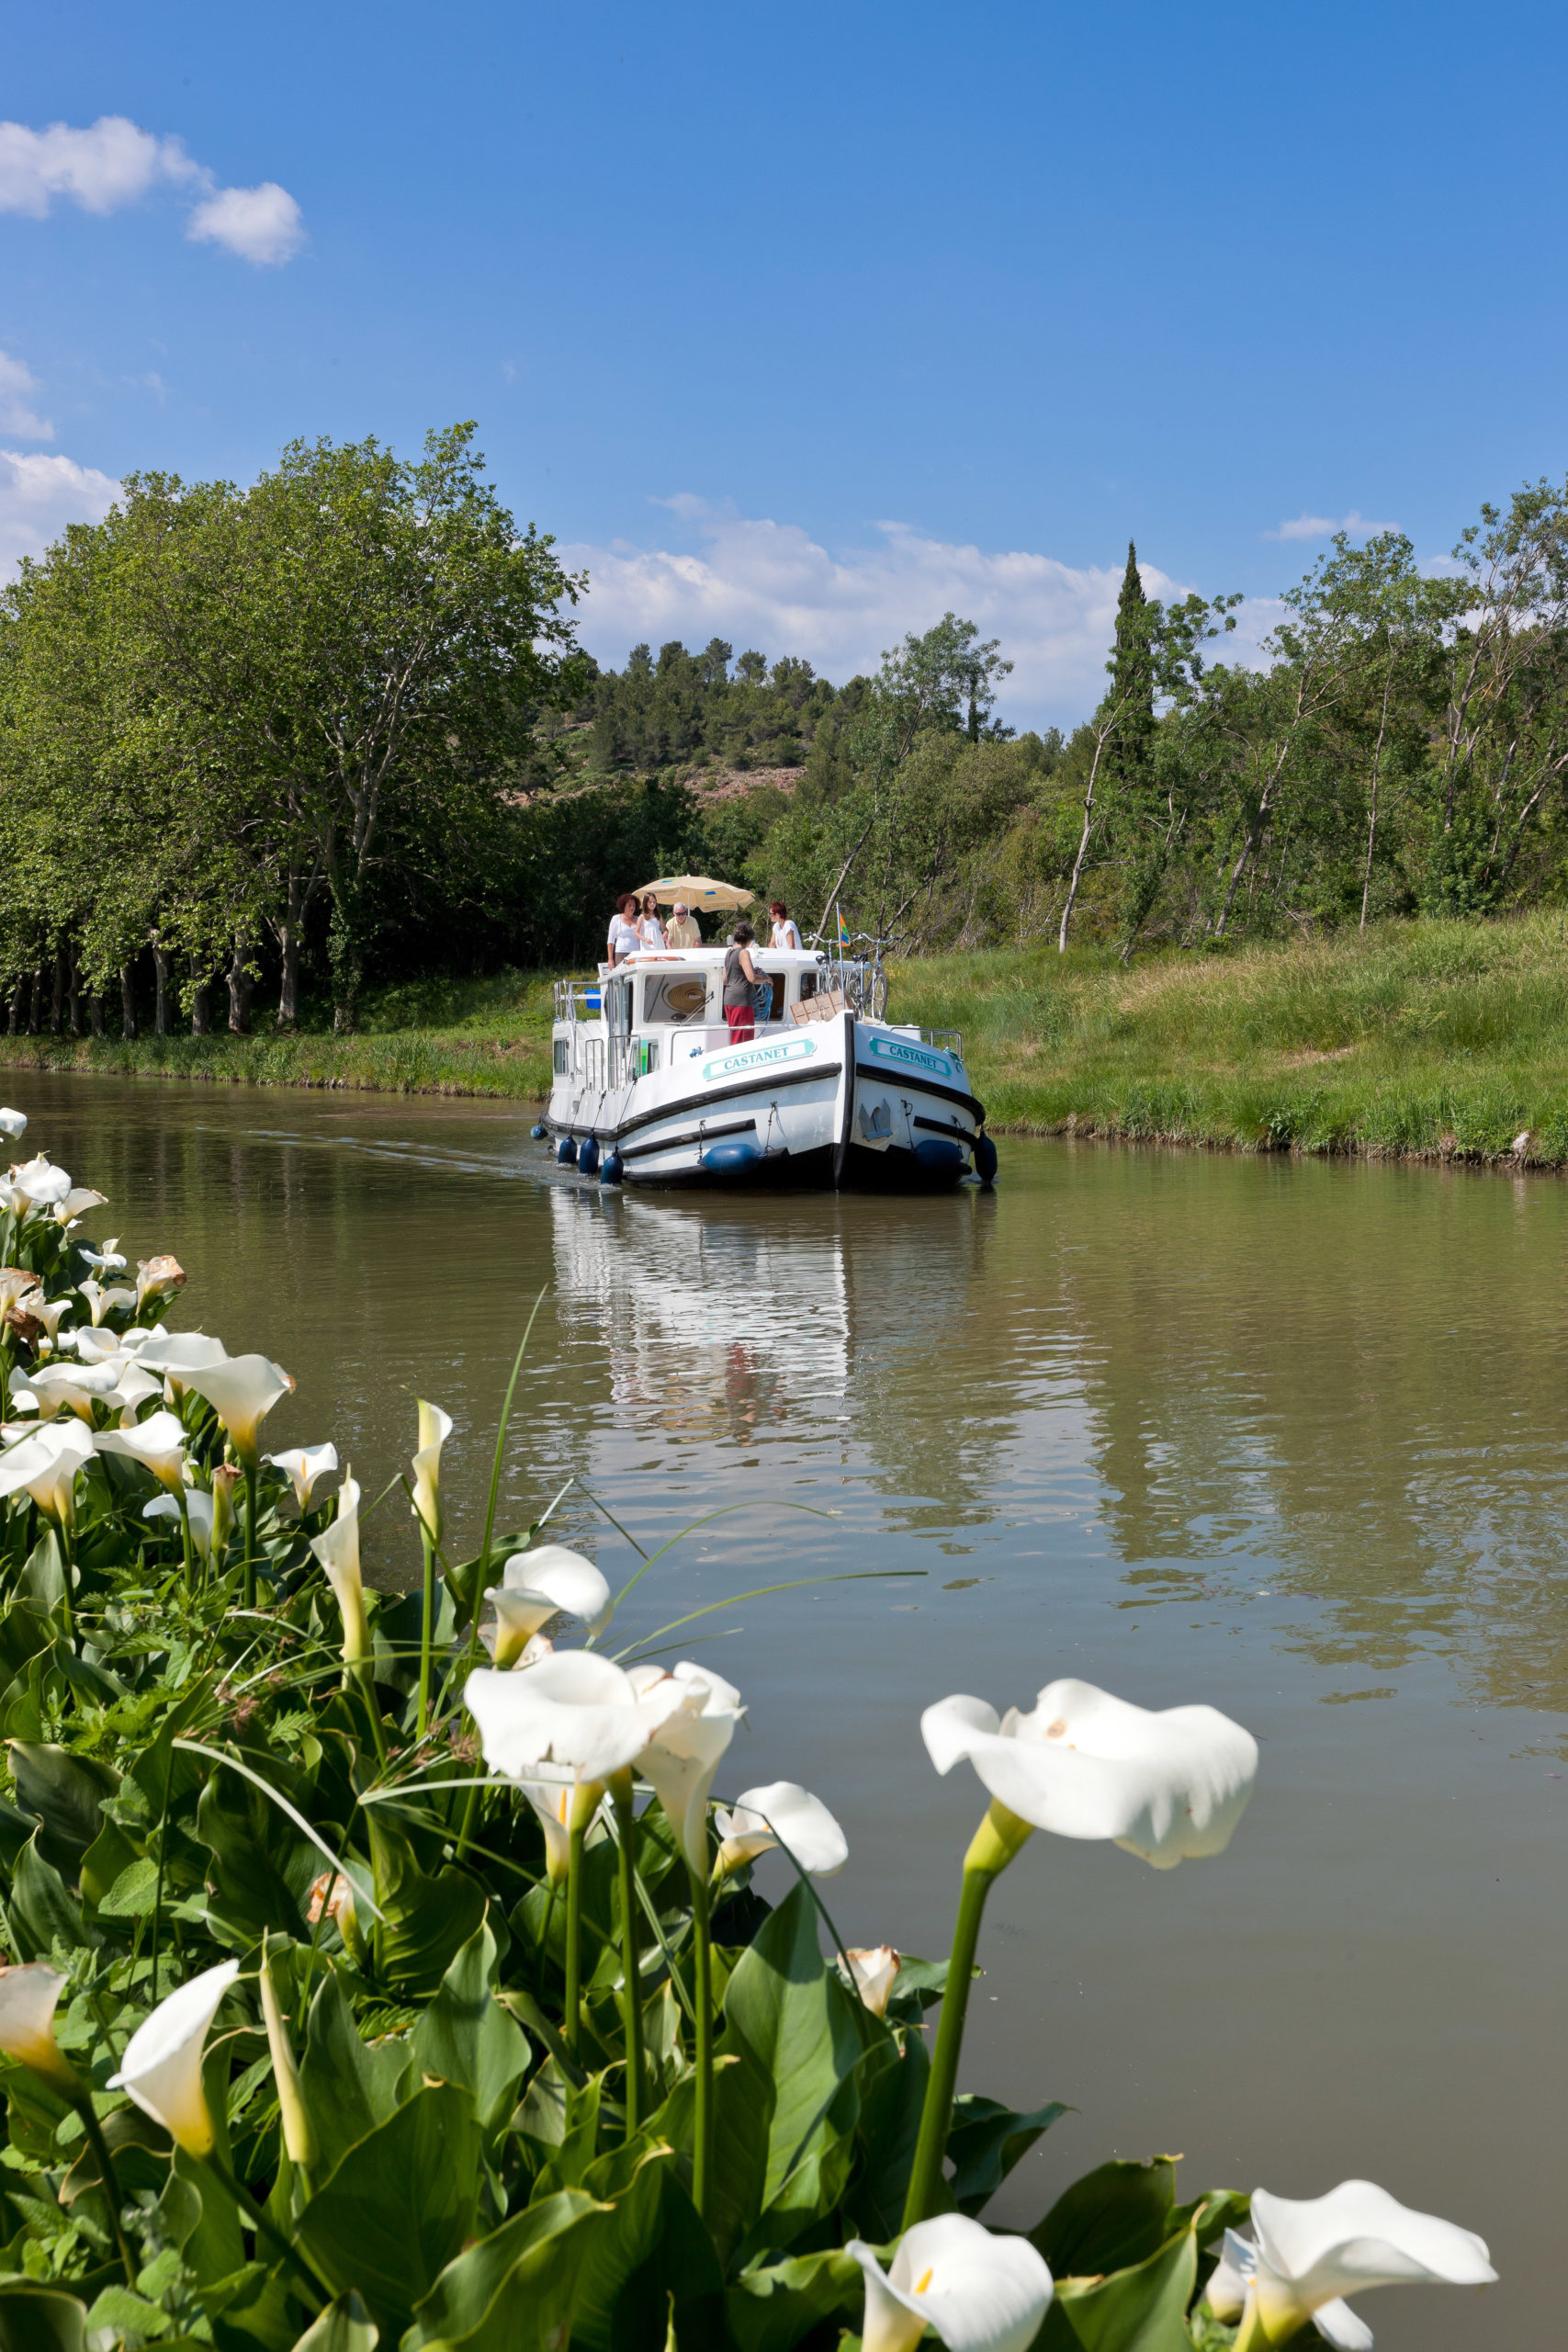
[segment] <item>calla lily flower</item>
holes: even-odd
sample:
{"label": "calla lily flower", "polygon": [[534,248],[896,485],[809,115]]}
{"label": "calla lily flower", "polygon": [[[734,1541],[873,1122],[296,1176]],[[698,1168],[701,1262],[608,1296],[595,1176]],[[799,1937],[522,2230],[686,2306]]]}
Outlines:
{"label": "calla lily flower", "polygon": [[329,1442],[314,1447],[291,1449],[264,1457],[268,1464],[282,1470],[291,1481],[301,1515],[309,1510],[315,1486],[321,1477],[338,1470],[339,1463],[335,1445]]}
{"label": "calla lily flower", "polygon": [[7,1267],[0,1269],[0,1312],[7,1308],[33,1291],[38,1285],[39,1278],[36,1272],[27,1269]]}
{"label": "calla lily flower", "polygon": [[1076,1838],[1111,1840],[1162,1869],[1224,1850],[1251,1794],[1258,1754],[1251,1735],[1213,1708],[1198,1705],[1151,1713],[1070,1678],[1045,1687],[1030,1714],[1012,1710],[1002,1719],[984,1701],[953,1696],[925,1710],[920,1726],[931,1760],[942,1774],[967,1757],[991,1795],[1021,1823]]}
{"label": "calla lily flower", "polygon": [[629,1768],[669,1713],[682,1703],[683,1689],[667,1676],[660,1691],[642,1697],[624,1669],[592,1652],[552,1654],[521,1674],[480,1667],[468,1676],[464,1699],[479,1727],[485,1758],[491,1769],[521,1782],[537,1777],[537,1767],[549,1762],[570,1773],[574,1783],[573,1821],[590,1818],[608,1778]]}
{"label": "calla lily flower", "polygon": [[17,1213],[24,1216],[33,1208],[51,1207],[64,1200],[72,1190],[71,1179],[67,1171],[51,1165],[46,1155],[39,1154],[28,1162],[12,1169],[10,1179],[12,1204]]}
{"label": "calla lily flower", "polygon": [[1361,2352],[1372,2343],[1371,2332],[1342,2299],[1348,2294],[1378,2286],[1409,2283],[1486,2284],[1496,2278],[1484,2240],[1455,2224],[1405,2207],[1375,2184],[1351,2179],[1317,2199],[1291,2200],[1257,2189],[1250,2203],[1256,2244],[1231,2231],[1226,2233],[1224,2255],[1207,2289],[1211,2309],[1238,2312],[1237,2289],[1251,2317],[1250,2341],[1272,2346],[1289,2343],[1310,2320],[1325,2338],[1344,2352]]}
{"label": "calla lily flower", "polygon": [[201,2073],[205,2038],[222,1999],[240,1973],[240,1962],[230,1960],[202,1972],[163,2001],[131,2037],[124,2052],[119,2073],[109,2078],[108,2087],[123,2089],[137,2107],[164,2127],[179,2146],[195,2158],[205,2158],[214,2148],[214,2134],[203,2091]]}
{"label": "calla lily flower", "polygon": [[[40,1289],[35,1287],[25,1292],[14,1301],[15,1309],[40,1326],[51,1342],[54,1345],[61,1322],[71,1310],[72,1301],[69,1295],[51,1300],[48,1299]],[[69,1332],[62,1337],[69,1339]]]}
{"label": "calla lily flower", "polygon": [[[68,1227],[91,1209],[107,1204],[107,1197],[89,1187],[73,1187],[53,1205],[52,1215],[58,1224]],[[123,1266],[125,1261],[119,1260],[119,1265]]]}
{"label": "calla lily flower", "polygon": [[28,1385],[38,1397],[40,1411],[48,1419],[65,1408],[90,1423],[95,1404],[107,1400],[115,1392],[119,1377],[119,1367],[111,1358],[97,1364],[58,1363],[39,1368],[29,1375]]}
{"label": "calla lily flower", "polygon": [[442,1448],[454,1425],[449,1414],[422,1399],[417,1401],[419,1446],[412,1458],[413,1482],[413,1508],[421,1524],[422,1534],[434,1543],[439,1543],[443,1529],[440,1492],[440,1459]]}
{"label": "calla lily flower", "polygon": [[354,1913],[354,1891],[351,1882],[340,1873],[327,1871],[318,1875],[310,1886],[307,1914],[308,1922],[314,1926],[324,1915],[343,1934]]}
{"label": "calla lily flower", "polygon": [[[552,1887],[559,1888],[566,1883],[570,1873],[570,1820],[576,1785],[570,1780],[535,1779],[517,1783],[533,1806],[545,1836],[547,1879]],[[601,1802],[589,1823],[585,1843],[588,1847],[601,1842],[609,1834],[604,1816],[604,1805]]]}
{"label": "calla lily flower", "polygon": [[844,1866],[849,1852],[843,1830],[820,1800],[795,1782],[780,1781],[744,1792],[732,1809],[716,1808],[715,1820],[720,1841],[716,1870],[721,1876],[738,1869],[775,1847],[784,1846],[801,1869],[814,1875],[833,1875]]}
{"label": "calla lily flower", "polygon": [[67,1336],[70,1345],[69,1350],[85,1364],[96,1364],[126,1359],[121,1340],[118,1335],[96,1329],[85,1329]]}
{"label": "calla lily flower", "polygon": [[886,1945],[874,1948],[847,1948],[843,1956],[848,1964],[854,1989],[865,2008],[879,2018],[885,2015],[902,1964],[901,1954]]}
{"label": "calla lily flower", "polygon": [[1025,2237],[994,2235],[980,2223],[955,2212],[919,2223],[904,2233],[888,2272],[884,2273],[870,2245],[852,2240],[844,2250],[860,2264],[866,2278],[862,2337],[863,2352],[913,2352],[929,2325],[952,2352],[1025,2352],[1033,2342],[1055,2290],[1051,2274],[1043,2257]]}
{"label": "calla lily flower", "polygon": [[55,2037],[53,2020],[59,1999],[69,1980],[62,1973],[40,1962],[23,1965],[0,1967],[0,2052],[25,2065],[63,2097],[79,2101],[85,2089],[80,2077],[61,2052]]}
{"label": "calla lily flower", "polygon": [[130,1429],[136,1425],[137,1408],[152,1397],[163,1395],[163,1384],[140,1367],[132,1360],[122,1365],[114,1388],[107,1401],[111,1409],[119,1408],[121,1429]]}
{"label": "calla lily flower", "polygon": [[97,1432],[95,1442],[98,1453],[118,1454],[139,1462],[174,1496],[183,1492],[186,1431],[178,1417],[166,1409],[152,1414],[148,1419],[117,1430]]}
{"label": "calla lily flower", "polygon": [[94,1437],[74,1419],[62,1426],[47,1425],[29,1434],[0,1458],[0,1498],[25,1488],[38,1507],[62,1529],[69,1529],[73,1520],[73,1488],[76,1475],[94,1453]]}
{"label": "calla lily flower", "polygon": [[207,1370],[229,1361],[226,1349],[220,1339],[200,1332],[172,1331],[158,1329],[144,1337],[139,1348],[139,1360],[150,1370],[155,1370],[178,1381],[182,1385],[187,1385],[191,1373]]}
{"label": "calla lily flower", "polygon": [[360,1665],[372,1656],[360,1561],[358,1510],[361,1489],[350,1474],[344,1479],[333,1521],[321,1534],[312,1539],[311,1550],[323,1567],[339,1605],[344,1629],[344,1656],[346,1666]]}
{"label": "calla lily flower", "polygon": [[559,1612],[585,1621],[591,1633],[598,1629],[613,1601],[610,1587],[600,1570],[581,1555],[562,1545],[549,1544],[511,1555],[505,1563],[502,1587],[493,1596],[498,1620],[525,1641]]}
{"label": "calla lily flower", "polygon": [[[185,1496],[185,1516],[188,1519],[193,1548],[204,1560],[210,1555],[214,1520],[213,1496],[199,1488],[191,1488]],[[150,1521],[166,1520],[178,1526],[182,1516],[180,1504],[173,1495],[165,1493],[158,1496],[143,1507],[141,1517]]]}
{"label": "calla lily flower", "polygon": [[173,1295],[185,1285],[187,1277],[177,1261],[172,1255],[163,1254],[145,1261],[139,1261],[136,1286],[137,1312],[141,1312],[147,1302]]}
{"label": "calla lily flower", "polygon": [[299,2075],[276,1996],[264,1931],[259,1983],[262,2009],[279,2104],[284,2145],[292,2164],[308,2168],[315,2164],[318,2153],[316,2136],[303,2096]]}
{"label": "calla lily flower", "polygon": [[653,1666],[634,1667],[627,1677],[640,1696],[652,1696],[674,1687],[676,1701],[637,1758],[637,1770],[653,1786],[691,1869],[705,1875],[708,1870],[707,1813],[714,1778],[745,1710],[736,1689],[712,1671],[682,1661],[668,1674]]}
{"label": "calla lily flower", "polygon": [[254,1469],[257,1464],[256,1435],[260,1421],[297,1384],[281,1367],[259,1353],[249,1353],[181,1374],[184,1382],[211,1404],[242,1461]]}
{"label": "calla lily flower", "polygon": [[124,1272],[129,1261],[120,1250],[118,1237],[107,1240],[102,1250],[97,1252],[83,1246],[80,1252],[83,1261],[98,1275]]}
{"label": "calla lily flower", "polygon": [[0,1108],[0,1134],[12,1140],[18,1140],[26,1131],[28,1122],[27,1115],[13,1108]]}
{"label": "calla lily flower", "polygon": [[107,1316],[135,1306],[135,1291],[123,1286],[106,1288],[89,1276],[77,1285],[78,1295],[87,1303],[92,1324],[96,1328],[101,1327]]}

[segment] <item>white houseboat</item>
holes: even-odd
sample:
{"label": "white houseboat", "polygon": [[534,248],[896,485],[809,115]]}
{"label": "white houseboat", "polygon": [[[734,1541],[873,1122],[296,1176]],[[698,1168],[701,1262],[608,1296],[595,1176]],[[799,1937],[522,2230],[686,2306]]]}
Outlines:
{"label": "white houseboat", "polygon": [[886,980],[880,963],[753,947],[756,967],[773,985],[772,1003],[750,1041],[733,1043],[722,1008],[723,948],[638,952],[596,979],[558,982],[553,1035],[553,1080],[547,1116],[534,1133],[549,1139],[558,1159],[604,1182],[643,1185],[786,1184],[824,1188],[941,1189],[971,1173],[993,1182],[998,1160],[964,1067],[959,1036],[886,1020]]}

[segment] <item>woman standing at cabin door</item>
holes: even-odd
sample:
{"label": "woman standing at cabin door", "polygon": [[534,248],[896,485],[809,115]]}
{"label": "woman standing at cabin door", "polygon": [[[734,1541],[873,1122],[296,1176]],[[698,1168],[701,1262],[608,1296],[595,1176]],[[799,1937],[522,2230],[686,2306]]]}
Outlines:
{"label": "woman standing at cabin door", "polygon": [[725,958],[723,1004],[732,1045],[751,1039],[755,1034],[753,992],[761,977],[751,958],[750,948],[756,935],[749,922],[737,923]]}

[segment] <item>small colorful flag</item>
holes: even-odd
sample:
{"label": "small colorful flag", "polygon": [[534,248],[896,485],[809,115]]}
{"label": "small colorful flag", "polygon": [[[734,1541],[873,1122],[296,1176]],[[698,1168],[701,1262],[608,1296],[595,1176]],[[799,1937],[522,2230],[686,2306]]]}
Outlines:
{"label": "small colorful flag", "polygon": [[840,944],[848,944],[852,936],[840,908],[838,912],[838,937]]}

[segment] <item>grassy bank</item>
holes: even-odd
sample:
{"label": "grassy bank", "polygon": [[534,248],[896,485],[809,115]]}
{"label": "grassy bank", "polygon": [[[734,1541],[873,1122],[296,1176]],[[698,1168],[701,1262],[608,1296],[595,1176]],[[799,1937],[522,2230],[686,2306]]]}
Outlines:
{"label": "grassy bank", "polygon": [[[1387,924],[1366,934],[1209,957],[1156,959],[1125,971],[1110,960],[1037,949],[930,960],[895,968],[893,1015],[963,1031],[974,1080],[998,1131],[1190,1142],[1231,1148],[1568,1163],[1568,920],[1554,913],[1489,924]],[[362,1033],[345,1040],[311,1029],[289,1037],[109,1040],[0,1037],[0,1063],[254,1084],[339,1086],[486,1095],[536,1103],[548,1090],[549,980],[513,974],[480,982],[423,984],[369,999]]]}

